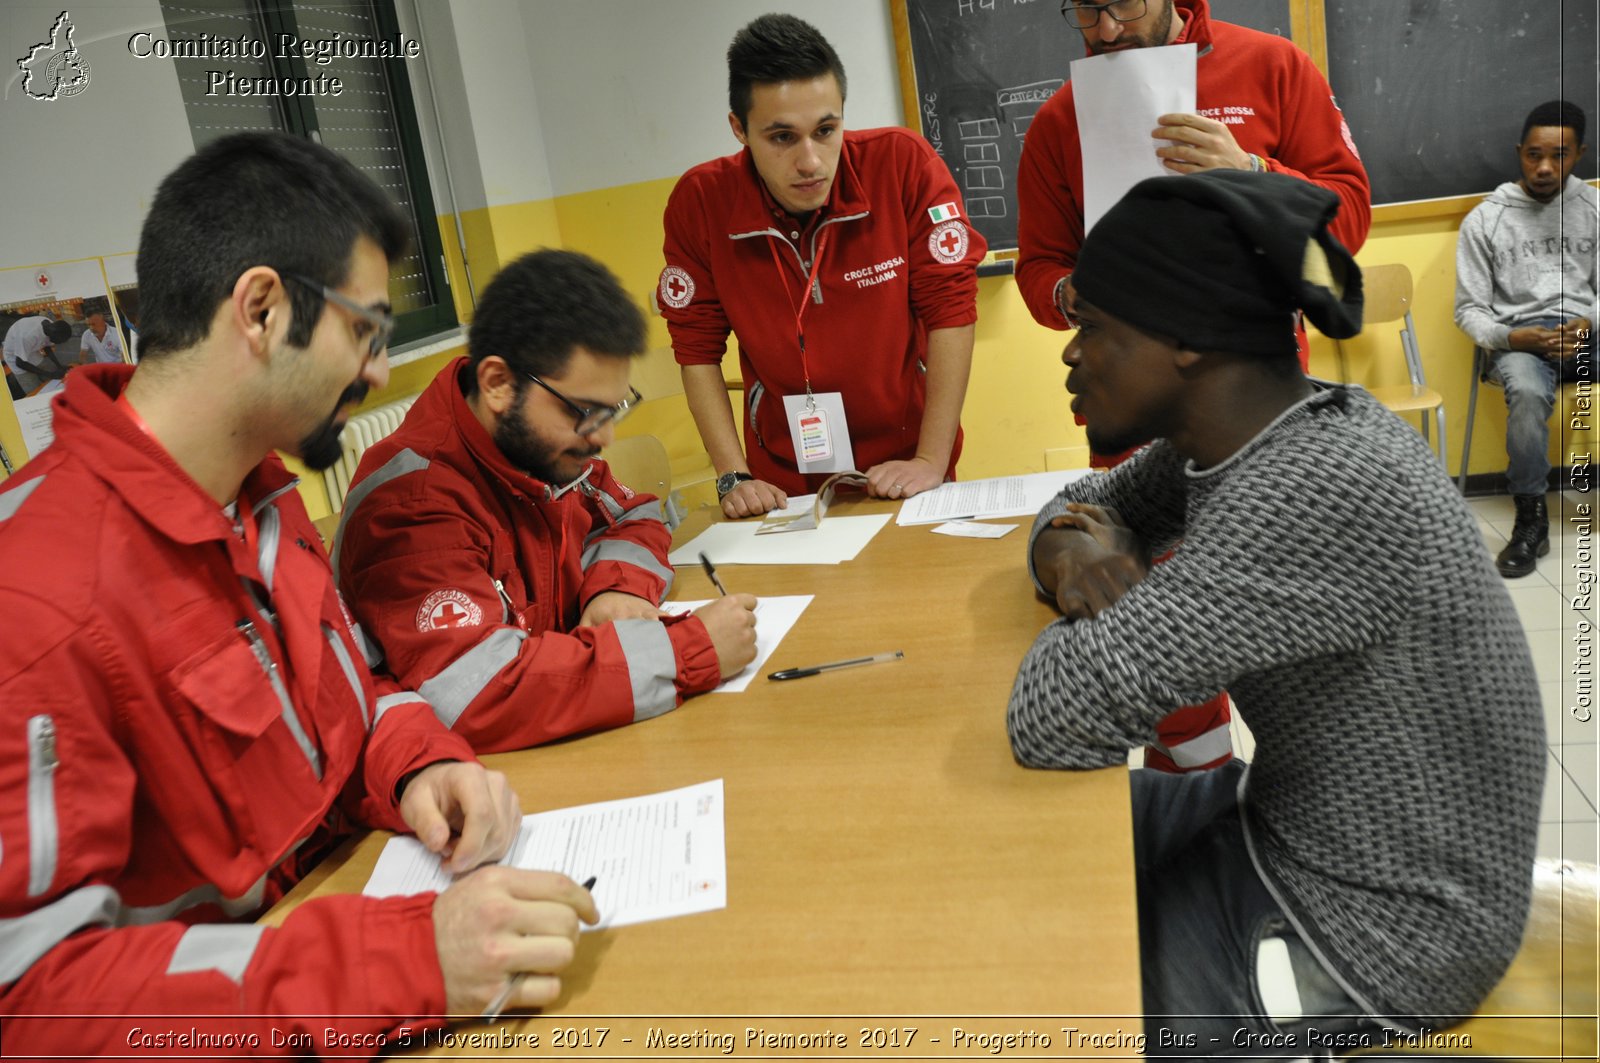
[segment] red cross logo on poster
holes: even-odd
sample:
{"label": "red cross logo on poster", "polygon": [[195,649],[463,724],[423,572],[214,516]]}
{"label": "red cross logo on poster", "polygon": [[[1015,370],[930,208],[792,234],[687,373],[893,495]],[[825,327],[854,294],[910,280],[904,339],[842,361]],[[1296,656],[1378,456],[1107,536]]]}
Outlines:
{"label": "red cross logo on poster", "polygon": [[42,291],[52,290],[54,287],[53,277],[46,271],[40,270],[35,278],[35,282],[38,288]]}

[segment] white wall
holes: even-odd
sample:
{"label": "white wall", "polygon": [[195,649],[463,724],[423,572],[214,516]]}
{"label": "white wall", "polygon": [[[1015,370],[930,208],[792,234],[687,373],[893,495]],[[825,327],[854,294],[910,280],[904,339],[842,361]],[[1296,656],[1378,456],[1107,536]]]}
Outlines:
{"label": "white wall", "polygon": [[90,66],[90,83],[79,95],[48,101],[27,98],[15,60],[45,39],[64,6],[63,0],[6,0],[0,7],[0,49],[6,64],[0,71],[0,141],[4,157],[0,217],[4,219],[0,253],[0,268],[15,268],[45,262],[135,251],[139,228],[158,181],[194,149],[172,63],[161,59],[135,59],[127,50],[127,39],[138,30],[164,31],[156,0],[74,0],[70,7],[76,44]]}
{"label": "white wall", "polygon": [[[739,150],[727,126],[726,50],[736,30],[757,16],[777,9],[813,23],[839,52],[849,80],[846,125],[861,128],[902,123],[897,67],[887,3],[882,0],[645,0],[536,0],[525,4],[525,26],[555,194],[563,195],[677,175],[702,161]],[[456,9],[478,9],[477,0],[454,0]]]}

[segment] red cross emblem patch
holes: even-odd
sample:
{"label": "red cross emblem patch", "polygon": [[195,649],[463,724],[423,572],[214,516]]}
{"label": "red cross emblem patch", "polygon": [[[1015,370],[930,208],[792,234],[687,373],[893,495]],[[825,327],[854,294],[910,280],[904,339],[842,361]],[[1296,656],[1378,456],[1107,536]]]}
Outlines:
{"label": "red cross emblem patch", "polygon": [[483,616],[481,607],[466,593],[457,589],[442,589],[433,592],[424,599],[416,614],[416,626],[420,632],[475,626],[481,623]]}
{"label": "red cross emblem patch", "polygon": [[938,225],[931,231],[928,241],[929,251],[937,261],[948,264],[954,264],[964,260],[969,246],[969,235],[966,227],[961,221],[951,220]]}
{"label": "red cross emblem patch", "polygon": [[683,308],[692,301],[695,291],[695,284],[691,276],[684,270],[676,266],[668,266],[661,272],[659,284],[659,298],[662,303],[673,308]]}

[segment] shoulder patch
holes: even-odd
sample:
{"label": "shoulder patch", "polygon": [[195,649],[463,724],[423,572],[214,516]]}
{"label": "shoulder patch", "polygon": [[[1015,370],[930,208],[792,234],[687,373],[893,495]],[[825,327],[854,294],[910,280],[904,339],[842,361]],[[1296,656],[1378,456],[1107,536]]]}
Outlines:
{"label": "shoulder patch", "polygon": [[417,611],[415,618],[417,629],[421,632],[481,625],[483,617],[482,608],[468,595],[459,589],[447,588],[434,591],[425,598]]}
{"label": "shoulder patch", "polygon": [[960,263],[968,252],[970,241],[967,227],[959,220],[951,220],[938,225],[929,233],[928,248],[931,254],[937,261],[948,264]]}
{"label": "shoulder patch", "polygon": [[661,273],[658,288],[659,300],[665,305],[677,309],[685,307],[692,301],[695,291],[695,282],[688,272],[677,266],[667,266]]}

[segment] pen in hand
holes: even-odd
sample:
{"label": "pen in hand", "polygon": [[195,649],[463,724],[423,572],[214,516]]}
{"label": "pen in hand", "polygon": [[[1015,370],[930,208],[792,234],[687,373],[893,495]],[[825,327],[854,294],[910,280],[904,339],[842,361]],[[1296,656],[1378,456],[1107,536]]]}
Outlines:
{"label": "pen in hand", "polygon": [[823,672],[850,667],[895,660],[904,658],[904,652],[898,650],[869,656],[849,659],[805,667],[780,670],[767,675],[770,680],[788,680],[817,675]]}
{"label": "pen in hand", "polygon": [[[493,1022],[499,1019],[517,990],[524,976],[521,971],[509,977],[506,985],[485,1008],[480,1017],[489,1022]],[[597,876],[590,876],[583,884],[583,889],[592,891],[597,881]]]}
{"label": "pen in hand", "polygon": [[705,552],[700,552],[698,556],[705,573],[720,595],[727,597],[728,593],[719,578],[715,568]]}

